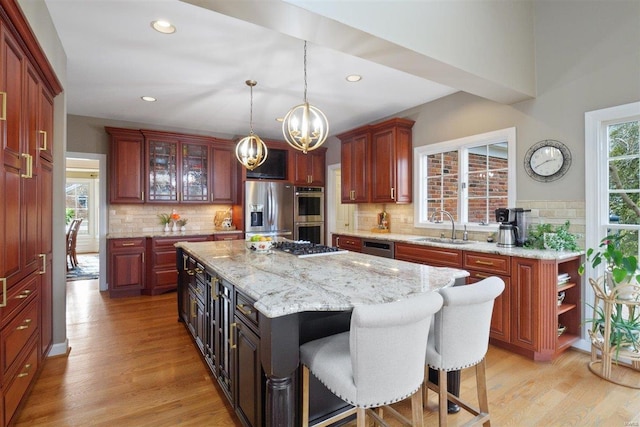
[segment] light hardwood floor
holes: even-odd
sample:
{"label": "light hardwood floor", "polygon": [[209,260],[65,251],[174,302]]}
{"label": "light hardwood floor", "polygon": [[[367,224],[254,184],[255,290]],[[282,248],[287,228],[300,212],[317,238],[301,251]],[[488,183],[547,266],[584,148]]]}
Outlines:
{"label": "light hardwood floor", "polygon": [[[177,322],[176,293],[152,297],[113,299],[97,291],[97,281],[68,282],[67,301],[67,332],[72,349],[68,357],[49,358],[44,368],[15,426],[241,426],[199,356],[183,325]],[[492,426],[640,426],[640,391],[618,386],[600,379],[588,370],[589,355],[575,351],[567,352],[552,363],[537,363],[491,346],[487,358],[487,373]],[[436,395],[430,391],[425,411],[425,426],[438,425]],[[463,371],[462,396],[475,396],[475,380],[470,370]],[[471,417],[461,412],[448,417],[450,426],[458,426]],[[408,405],[399,404],[399,409],[409,415]]]}

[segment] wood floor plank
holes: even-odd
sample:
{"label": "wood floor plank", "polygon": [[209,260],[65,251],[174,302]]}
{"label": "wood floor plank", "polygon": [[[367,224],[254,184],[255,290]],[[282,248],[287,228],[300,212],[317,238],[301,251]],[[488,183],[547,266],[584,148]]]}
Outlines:
{"label": "wood floor plank", "polygon": [[[46,360],[44,368],[15,426],[87,426],[152,427],[196,426],[235,427],[241,425],[198,353],[183,325],[177,321],[176,294],[115,299],[97,291],[97,281],[68,282],[67,303],[67,332],[72,349],[68,357],[57,357]],[[640,426],[640,391],[613,384],[599,378],[588,370],[589,355],[578,351],[568,351],[551,363],[535,362],[501,349],[490,347],[487,357],[487,384],[492,425],[521,427],[554,426]],[[475,402],[475,380],[472,368],[462,371],[461,395]],[[430,392],[425,407],[425,426],[438,425],[436,393]],[[459,426],[473,417],[462,412],[447,417],[450,426]],[[402,413],[411,416],[410,404],[404,402],[395,405]],[[632,375],[624,370],[621,375]]]}

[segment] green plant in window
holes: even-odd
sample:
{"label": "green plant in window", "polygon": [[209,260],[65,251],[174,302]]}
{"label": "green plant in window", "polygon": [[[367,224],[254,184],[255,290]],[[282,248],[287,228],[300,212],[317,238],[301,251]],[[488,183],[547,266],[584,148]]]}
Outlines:
{"label": "green plant in window", "polygon": [[75,209],[70,208],[66,208],[65,217],[65,223],[68,225],[75,217]]}

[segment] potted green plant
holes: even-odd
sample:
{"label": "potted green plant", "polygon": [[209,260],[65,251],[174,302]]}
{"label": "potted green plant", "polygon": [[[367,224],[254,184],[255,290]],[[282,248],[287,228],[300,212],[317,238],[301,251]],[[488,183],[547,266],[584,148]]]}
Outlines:
{"label": "potted green plant", "polygon": [[[640,314],[636,313],[636,306],[640,300],[639,290],[640,272],[636,254],[625,254],[623,242],[624,234],[614,234],[604,237],[597,248],[589,248],[586,252],[585,259],[594,269],[601,265],[605,265],[605,274],[598,280],[591,280],[596,296],[607,304],[611,304],[611,312],[609,320],[603,307],[598,304],[594,309],[594,317],[585,321],[592,324],[591,333],[592,338],[603,337],[607,320],[610,324],[609,346],[616,349],[614,358],[617,362],[621,348],[636,353],[640,353]],[[583,275],[585,271],[585,263],[579,267],[578,274]]]}
{"label": "potted green plant", "polygon": [[577,242],[579,235],[569,232],[570,222],[568,220],[563,224],[554,227],[552,224],[542,223],[530,227],[528,236],[524,246],[533,249],[547,249],[559,251],[576,251],[580,249]]}
{"label": "potted green plant", "polygon": [[160,222],[164,227],[164,231],[166,232],[170,231],[169,225],[172,220],[171,216],[172,215],[163,213],[157,215],[160,221]]}
{"label": "potted green plant", "polygon": [[[623,234],[609,235],[602,239],[597,249],[589,248],[586,252],[586,258],[585,262],[590,262],[594,269],[605,262],[607,278],[607,286],[613,286],[635,282],[640,284],[640,271],[637,256],[632,254],[625,254],[620,246],[624,236]],[[579,267],[579,275],[584,274],[584,264]]]}

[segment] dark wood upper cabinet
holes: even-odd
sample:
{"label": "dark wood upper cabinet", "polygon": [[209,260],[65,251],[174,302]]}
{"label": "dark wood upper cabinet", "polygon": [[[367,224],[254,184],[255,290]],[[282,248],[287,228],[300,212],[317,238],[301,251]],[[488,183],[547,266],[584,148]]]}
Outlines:
{"label": "dark wood upper cabinet", "polygon": [[396,118],[371,126],[371,201],[375,203],[412,203],[412,128],[414,121]]}
{"label": "dark wood upper cabinet", "polygon": [[293,153],[294,163],[294,185],[309,186],[325,186],[325,168],[326,148],[319,148],[315,150],[310,151],[306,154],[300,151],[295,150]]}
{"label": "dark wood upper cabinet", "polygon": [[341,197],[342,203],[368,203],[370,200],[370,187],[368,183],[369,170],[370,134],[368,127],[338,135],[342,142],[341,151]]}
{"label": "dark wood upper cabinet", "polygon": [[342,141],[341,154],[342,203],[412,203],[412,131],[413,121],[399,118],[395,118],[373,125],[364,126],[336,136]]}
{"label": "dark wood upper cabinet", "polygon": [[137,130],[122,129],[106,127],[106,131],[111,137],[109,153],[109,199],[110,203],[140,204],[145,202],[144,165],[144,136]]}
{"label": "dark wood upper cabinet", "polygon": [[235,156],[235,147],[231,144],[221,144],[214,144],[211,149],[211,174],[212,180],[210,201],[214,203],[226,203],[235,204],[239,202],[238,190],[240,185],[240,165]]}

